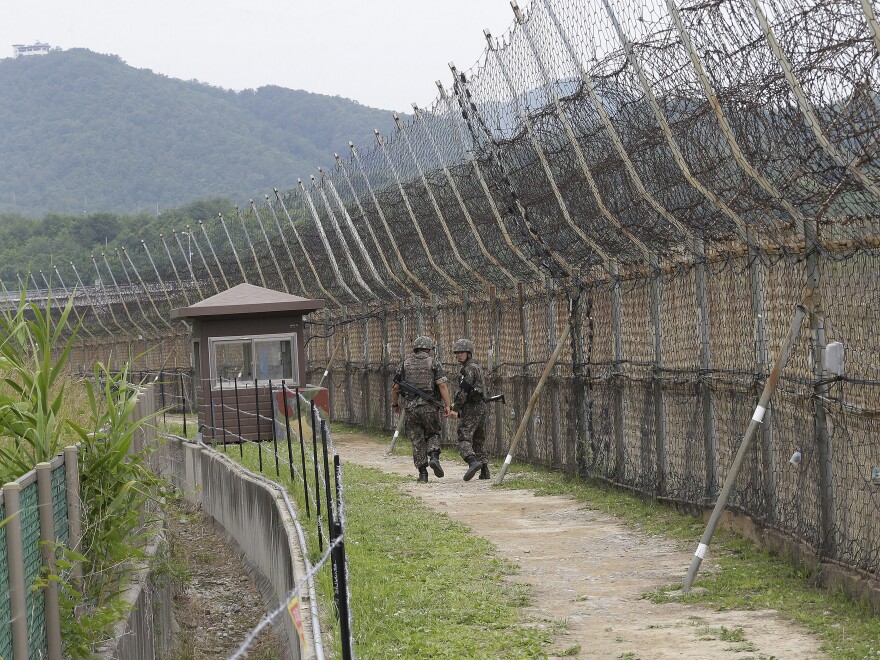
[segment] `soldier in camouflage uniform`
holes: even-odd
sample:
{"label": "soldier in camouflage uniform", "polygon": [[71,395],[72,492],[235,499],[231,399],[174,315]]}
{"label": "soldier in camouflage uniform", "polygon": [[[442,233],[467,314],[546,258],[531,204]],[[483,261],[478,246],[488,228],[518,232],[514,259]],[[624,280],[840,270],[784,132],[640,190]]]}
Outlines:
{"label": "soldier in camouflage uniform", "polygon": [[479,471],[481,479],[490,479],[490,474],[483,448],[488,411],[485,399],[486,389],[482,369],[473,359],[474,346],[471,340],[459,339],[454,344],[453,351],[460,366],[459,388],[454,397],[454,408],[459,418],[457,434],[459,453],[468,466],[463,479],[468,482]]}
{"label": "soldier in camouflage uniform", "polygon": [[[433,357],[434,343],[429,337],[419,336],[413,343],[413,354],[398,367],[391,393],[392,407],[399,415],[401,411],[399,396],[403,396],[406,415],[405,424],[405,432],[412,443],[414,464],[419,473],[418,482],[428,482],[427,468],[431,467],[436,477],[444,477],[444,472],[438,460],[441,452],[440,440],[441,424],[437,393],[442,397],[443,416],[448,417],[450,413],[450,398],[446,375],[441,364]],[[435,402],[429,401],[419,396],[410,394],[401,389],[399,382],[401,380],[420,390]]]}

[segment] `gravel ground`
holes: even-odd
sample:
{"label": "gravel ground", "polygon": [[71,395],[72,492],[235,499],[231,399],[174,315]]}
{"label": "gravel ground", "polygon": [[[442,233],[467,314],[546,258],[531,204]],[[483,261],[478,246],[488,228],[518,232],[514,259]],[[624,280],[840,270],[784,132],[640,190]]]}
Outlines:
{"label": "gravel ground", "polygon": [[[246,568],[243,556],[215,527],[212,521],[199,510],[179,504],[170,507],[166,521],[172,559],[188,579],[174,600],[175,617],[179,625],[178,648],[172,660],[195,660],[229,658],[266,614],[266,609]],[[252,660],[269,660],[281,657],[281,648],[276,636],[267,628],[262,631],[249,649],[246,657]]]}

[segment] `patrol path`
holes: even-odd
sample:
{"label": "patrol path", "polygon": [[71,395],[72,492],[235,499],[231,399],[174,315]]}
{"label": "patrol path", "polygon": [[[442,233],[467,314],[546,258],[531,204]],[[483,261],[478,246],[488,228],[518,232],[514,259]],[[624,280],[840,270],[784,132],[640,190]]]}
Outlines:
{"label": "patrol path", "polygon": [[[822,658],[819,640],[771,611],[715,611],[702,607],[673,603],[657,605],[640,598],[643,594],[682,580],[692,554],[672,541],[628,529],[612,517],[588,508],[570,497],[536,496],[529,490],[492,489],[493,480],[462,481],[466,466],[452,449],[444,449],[441,459],[446,475],[442,480],[431,475],[428,485],[415,483],[416,474],[409,456],[387,455],[387,445],[361,434],[334,434],[335,445],[344,463],[350,462],[413,478],[413,482],[403,487],[411,494],[421,497],[426,505],[470,527],[474,533],[496,544],[498,555],[521,566],[518,574],[507,578],[532,586],[531,606],[524,608],[524,618],[555,632],[550,650],[561,652],[580,644],[580,652],[566,657],[657,658]],[[719,640],[721,626],[731,631],[742,628],[745,643]]]}

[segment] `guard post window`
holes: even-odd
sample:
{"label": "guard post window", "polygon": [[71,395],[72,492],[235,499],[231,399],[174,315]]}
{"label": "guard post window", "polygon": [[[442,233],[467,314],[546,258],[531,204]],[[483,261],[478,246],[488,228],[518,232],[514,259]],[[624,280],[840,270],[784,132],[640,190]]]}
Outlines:
{"label": "guard post window", "polygon": [[299,372],[296,348],[296,334],[288,335],[268,335],[233,337],[211,340],[211,358],[212,384],[214,388],[219,388],[221,378],[225,387],[238,379],[239,384],[252,384],[256,380],[259,385],[266,385],[268,381],[279,382],[284,379],[289,386],[297,386]]}

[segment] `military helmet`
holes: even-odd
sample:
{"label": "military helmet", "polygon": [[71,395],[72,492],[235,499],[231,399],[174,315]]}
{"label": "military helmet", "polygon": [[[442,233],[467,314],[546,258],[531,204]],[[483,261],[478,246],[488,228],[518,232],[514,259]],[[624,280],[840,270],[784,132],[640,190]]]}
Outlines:
{"label": "military helmet", "polygon": [[424,336],[419,336],[414,340],[413,345],[413,351],[422,350],[433,350],[435,347],[434,341],[430,337]]}
{"label": "military helmet", "polygon": [[463,338],[457,340],[454,344],[453,349],[453,353],[464,352],[474,353],[474,346],[472,341],[468,339]]}

